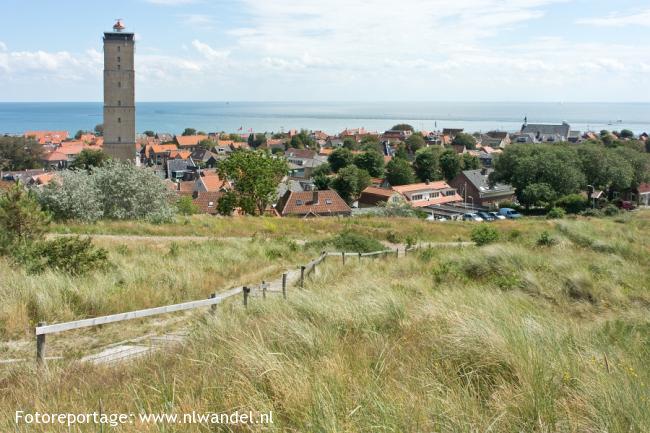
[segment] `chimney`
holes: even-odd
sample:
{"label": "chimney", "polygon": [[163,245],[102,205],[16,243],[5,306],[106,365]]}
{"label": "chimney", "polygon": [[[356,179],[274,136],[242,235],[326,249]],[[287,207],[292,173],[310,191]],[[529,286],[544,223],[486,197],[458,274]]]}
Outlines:
{"label": "chimney", "polygon": [[318,203],[318,198],[319,200],[318,193],[319,193],[318,189],[314,189],[313,192],[312,205],[317,205]]}
{"label": "chimney", "polygon": [[483,175],[487,175],[487,170],[488,172],[487,167],[486,169],[485,167],[481,169],[481,174]]}

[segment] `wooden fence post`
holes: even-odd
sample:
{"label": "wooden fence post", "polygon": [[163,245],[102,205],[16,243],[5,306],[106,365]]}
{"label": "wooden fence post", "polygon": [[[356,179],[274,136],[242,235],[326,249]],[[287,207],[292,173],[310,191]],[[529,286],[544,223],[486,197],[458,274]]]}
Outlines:
{"label": "wooden fence post", "polygon": [[287,279],[287,274],[286,272],[282,274],[282,290],[283,298],[286,299],[287,297],[286,293]]}
{"label": "wooden fence post", "polygon": [[264,279],[262,282],[262,289],[263,299],[266,299],[266,292],[267,290],[266,285]]}
{"label": "wooden fence post", "polygon": [[244,286],[243,289],[243,303],[245,307],[247,307],[249,294],[251,290],[249,287]]}
{"label": "wooden fence post", "polygon": [[359,264],[361,262],[362,254],[360,251],[358,254],[358,256]]}
{"label": "wooden fence post", "polygon": [[[37,352],[36,356],[38,365],[43,365],[45,361],[45,350],[46,334],[41,334],[36,336],[37,348]],[[45,326],[47,322],[39,322],[37,327]]]}
{"label": "wooden fence post", "polygon": [[396,248],[395,255],[396,258],[399,258],[399,248]]}
{"label": "wooden fence post", "polygon": [[342,252],[342,264],[345,265],[345,252]]}
{"label": "wooden fence post", "polygon": [[[212,304],[211,307],[211,313],[213,314],[215,313],[217,308],[217,304]],[[217,293],[216,292],[210,295],[210,299],[213,299],[217,297]]]}
{"label": "wooden fence post", "polygon": [[304,283],[305,269],[305,265],[301,266],[300,284],[300,287],[301,289],[304,288]]}

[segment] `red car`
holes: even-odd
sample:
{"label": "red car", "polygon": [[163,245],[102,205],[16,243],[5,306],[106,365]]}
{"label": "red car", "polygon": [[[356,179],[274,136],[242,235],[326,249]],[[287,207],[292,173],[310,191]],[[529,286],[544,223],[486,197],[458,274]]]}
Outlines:
{"label": "red car", "polygon": [[616,202],[617,207],[621,209],[630,211],[635,209],[636,207],[634,203],[630,201],[623,201],[621,200]]}

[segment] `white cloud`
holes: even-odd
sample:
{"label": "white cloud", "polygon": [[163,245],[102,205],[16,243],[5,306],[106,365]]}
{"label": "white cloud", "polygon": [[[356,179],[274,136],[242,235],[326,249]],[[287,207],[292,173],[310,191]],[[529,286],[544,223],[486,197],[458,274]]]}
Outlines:
{"label": "white cloud", "polygon": [[180,15],[181,21],[184,25],[192,27],[199,27],[203,29],[211,29],[215,22],[214,18],[212,16],[203,14],[183,14],[185,15]]}
{"label": "white cloud", "polygon": [[226,58],[230,55],[230,51],[226,50],[220,51],[214,49],[207,44],[195,39],[192,42],[192,46],[209,61],[213,61],[222,60]]}
{"label": "white cloud", "polygon": [[576,22],[579,24],[606,27],[642,26],[650,27],[650,8],[633,13],[622,14],[618,13],[612,13],[604,17],[594,17],[581,19]]}
{"label": "white cloud", "polygon": [[6,44],[1,41],[0,42],[0,51],[6,51],[7,49],[7,48]]}

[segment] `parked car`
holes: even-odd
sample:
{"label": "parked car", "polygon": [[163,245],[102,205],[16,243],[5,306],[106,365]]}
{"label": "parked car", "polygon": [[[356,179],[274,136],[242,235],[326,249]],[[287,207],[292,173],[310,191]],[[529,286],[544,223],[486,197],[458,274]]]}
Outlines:
{"label": "parked car", "polygon": [[496,212],[493,211],[488,213],[493,216],[495,220],[505,220],[506,218],[506,217],[502,215],[497,212]]}
{"label": "parked car", "polygon": [[463,215],[462,219],[463,221],[467,221],[482,222],[483,220],[481,217],[474,213],[467,213]]}
{"label": "parked car", "polygon": [[523,216],[515,210],[510,208],[500,208],[499,213],[503,216],[508,219],[515,219],[520,218]]}
{"label": "parked car", "polygon": [[480,211],[481,212],[477,212],[478,216],[482,218],[485,221],[494,221],[496,218],[488,212]]}
{"label": "parked car", "polygon": [[449,220],[447,218],[443,216],[438,216],[430,215],[425,219],[428,221],[445,221]]}
{"label": "parked car", "polygon": [[616,205],[619,209],[626,210],[634,210],[636,207],[634,203],[629,201],[628,201],[618,200],[620,201],[616,201]]}

